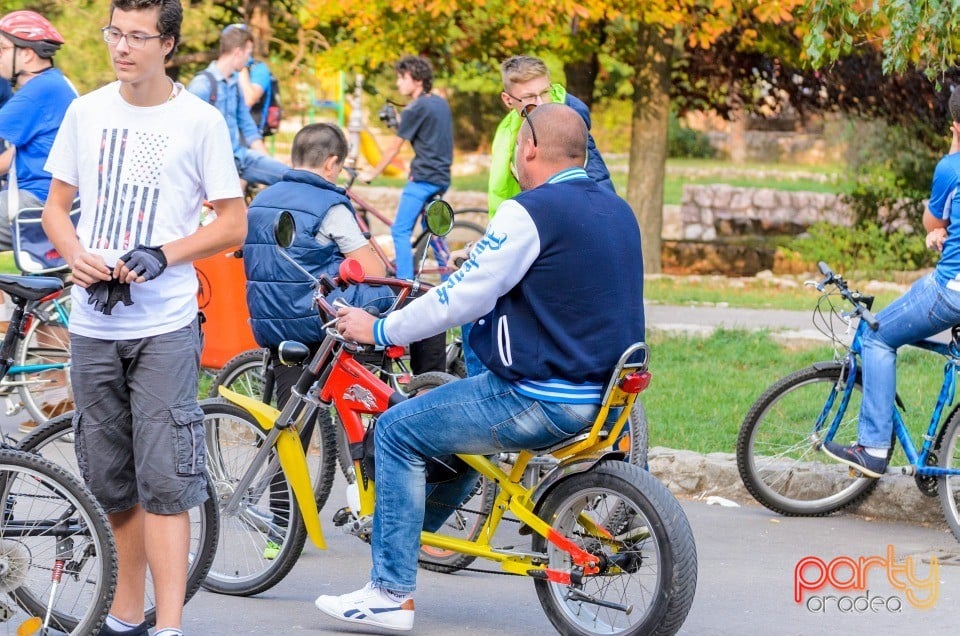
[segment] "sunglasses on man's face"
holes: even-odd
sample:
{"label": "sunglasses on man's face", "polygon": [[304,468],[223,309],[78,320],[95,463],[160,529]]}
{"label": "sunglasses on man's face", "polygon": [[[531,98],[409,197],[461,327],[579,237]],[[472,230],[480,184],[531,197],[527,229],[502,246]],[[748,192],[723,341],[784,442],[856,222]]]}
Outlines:
{"label": "sunglasses on man's face", "polygon": [[528,104],[524,106],[519,111],[521,118],[525,119],[530,128],[534,146],[537,147],[538,145],[537,137],[532,122],[530,115],[537,106],[537,104]]}

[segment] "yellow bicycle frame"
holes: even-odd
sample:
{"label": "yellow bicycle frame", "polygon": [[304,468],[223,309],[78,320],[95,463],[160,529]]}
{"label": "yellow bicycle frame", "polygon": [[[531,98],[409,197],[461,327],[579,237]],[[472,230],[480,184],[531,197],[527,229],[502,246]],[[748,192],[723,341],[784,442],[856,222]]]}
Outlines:
{"label": "yellow bicycle frame", "polygon": [[[570,583],[570,572],[549,569],[541,556],[497,549],[490,543],[505,513],[509,511],[533,531],[570,554],[574,565],[583,569],[584,574],[594,574],[599,570],[596,557],[552,529],[549,523],[535,514],[535,506],[550,488],[525,488],[520,483],[527,465],[537,453],[521,451],[509,474],[482,455],[459,455],[470,467],[497,484],[499,490],[491,512],[476,539],[468,540],[427,532],[420,534],[423,545],[484,558],[499,563],[505,572],[548,579],[558,583]],[[571,466],[576,473],[587,470],[605,455],[624,428],[635,400],[648,382],[646,346],[638,342],[624,353],[606,389],[601,407],[589,431],[548,451],[562,462],[550,474],[562,474]],[[293,490],[309,536],[317,547],[326,548],[302,444],[296,430],[291,427],[268,436],[276,446],[281,467]],[[280,411],[260,401],[219,386],[220,395],[249,412],[265,430],[272,431]],[[358,517],[372,515],[375,504],[375,486],[372,480],[357,479],[361,503]],[[582,515],[579,520],[584,529],[601,542],[609,542],[612,538],[609,532]],[[638,372],[642,381],[640,390],[626,391],[622,388],[627,377]],[[642,348],[645,357],[641,363],[628,364],[627,360]],[[612,426],[607,427],[607,419],[612,408],[622,409]],[[357,474],[361,474],[360,461],[354,461]],[[551,481],[548,475],[541,484]]]}

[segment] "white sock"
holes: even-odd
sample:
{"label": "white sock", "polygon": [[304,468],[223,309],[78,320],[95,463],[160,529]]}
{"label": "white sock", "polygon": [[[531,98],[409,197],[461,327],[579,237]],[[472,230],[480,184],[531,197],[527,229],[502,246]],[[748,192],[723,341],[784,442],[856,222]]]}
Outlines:
{"label": "white sock", "polygon": [[156,631],[154,636],[183,636],[183,632],[179,629],[173,628],[164,628]]}
{"label": "white sock", "polygon": [[105,623],[106,626],[115,631],[121,632],[130,631],[139,626],[139,624],[130,624],[115,617],[111,614],[108,614]]}
{"label": "white sock", "polygon": [[884,448],[864,447],[865,452],[870,456],[876,458],[881,458],[886,459],[889,449]]}
{"label": "white sock", "polygon": [[390,590],[383,588],[378,588],[382,596],[385,600],[401,604],[406,600],[412,596],[412,592],[399,592]]}

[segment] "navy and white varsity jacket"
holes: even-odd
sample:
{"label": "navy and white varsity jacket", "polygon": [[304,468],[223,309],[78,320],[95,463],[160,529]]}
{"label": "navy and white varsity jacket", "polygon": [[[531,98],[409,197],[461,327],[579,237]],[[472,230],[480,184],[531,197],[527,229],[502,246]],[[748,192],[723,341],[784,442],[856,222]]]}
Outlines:
{"label": "navy and white varsity jacket", "polygon": [[489,370],[514,384],[519,393],[544,401],[600,403],[603,385],[623,351],[631,344],[644,339],[643,278],[640,232],[631,208],[622,198],[593,182],[582,168],[561,171],[544,184],[501,203],[482,240],[473,248],[469,259],[447,282],[374,324],[374,336],[378,344],[408,343],[469,321],[477,320],[469,338],[471,346]]}

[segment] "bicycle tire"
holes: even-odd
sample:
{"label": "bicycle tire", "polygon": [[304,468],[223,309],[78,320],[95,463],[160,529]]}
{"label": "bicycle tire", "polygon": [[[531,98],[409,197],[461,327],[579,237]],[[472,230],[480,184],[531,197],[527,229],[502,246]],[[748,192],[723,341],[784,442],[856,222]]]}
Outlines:
{"label": "bicycle tire", "polygon": [[[538,506],[538,516],[549,524],[554,532],[593,554],[602,554],[603,571],[597,575],[584,577],[580,585],[572,586],[541,579],[533,580],[537,594],[545,614],[560,634],[572,635],[616,634],[625,636],[654,634],[663,635],[675,634],[681,627],[692,605],[696,589],[697,559],[694,537],[688,521],[676,498],[655,478],[646,471],[625,462],[602,461],[588,471],[574,474],[562,480],[546,494]],[[569,554],[538,534],[532,540],[532,552],[546,555],[548,567],[563,571],[573,568]],[[592,532],[582,521],[587,517],[600,526],[618,510],[629,510],[629,518],[610,540],[598,532]],[[623,611],[567,597],[573,589],[596,600],[619,604],[632,610]]]}
{"label": "bicycle tire", "polygon": [[[451,252],[464,248],[468,242],[477,242],[485,235],[485,228],[478,224],[468,221],[454,220],[451,230],[443,239],[450,253]],[[416,239],[413,244],[414,260],[414,266],[419,268],[423,258],[424,254],[430,245],[430,239],[434,236],[428,231],[424,231]],[[424,269],[415,271],[423,281],[435,284],[439,283],[441,278],[438,264],[432,266],[433,272],[427,273],[430,264],[429,260],[424,262]],[[445,273],[451,273],[456,269],[449,264]]]}
{"label": "bicycle tire", "polygon": [[[215,483],[221,504],[220,547],[203,586],[212,592],[238,596],[249,596],[268,590],[280,582],[295,565],[303,550],[307,535],[294,495],[276,462],[270,462],[260,467],[254,481],[248,489],[249,495],[236,511],[228,512],[222,508],[228,503],[236,484],[246,471],[268,433],[246,411],[224,400],[205,400],[205,407],[213,415],[207,420],[208,466]],[[335,463],[332,449],[328,444],[323,450],[322,464],[332,486]],[[276,554],[267,554],[270,541],[276,545]],[[323,434],[320,438],[330,441],[330,434]]]}
{"label": "bicycle tire", "polygon": [[268,383],[264,366],[264,355],[265,349],[249,349],[238,354],[226,362],[214,377],[207,398],[219,398],[218,387],[222,385],[232,390],[276,406],[274,391],[265,399],[264,390]]}
{"label": "bicycle tire", "polygon": [[[960,476],[943,475],[937,479],[937,490],[944,516],[955,538],[960,542]],[[941,440],[936,451],[939,455],[938,463],[941,468],[952,469],[960,469],[960,411],[954,409],[943,429]]]}
{"label": "bicycle tire", "polygon": [[[66,470],[38,456],[13,449],[0,449],[0,492],[5,503],[0,528],[0,549],[8,569],[2,580],[2,590],[30,615],[44,619],[49,609],[49,626],[64,632],[83,635],[95,633],[107,615],[113,599],[117,574],[116,546],[104,512],[86,488]],[[67,557],[61,581],[54,596],[51,577],[57,556]],[[31,530],[29,521],[55,524],[43,530]],[[56,530],[76,523],[75,529]],[[53,597],[54,607],[47,608]]]}
{"label": "bicycle tire", "polygon": [[[825,365],[814,365],[795,372],[779,380],[767,389],[750,408],[739,431],[736,452],[738,470],[747,489],[758,502],[771,510],[787,516],[824,516],[854,504],[866,497],[876,488],[878,480],[867,478],[849,479],[847,467],[832,460],[815,448],[811,438],[814,426],[831,392],[841,378],[842,366],[833,363]],[[855,381],[853,394],[834,437],[820,441],[852,442],[856,440],[859,403],[862,387],[858,376]],[[829,425],[836,417],[841,395],[837,395],[834,405],[824,421]]]}
{"label": "bicycle tire", "polygon": [[[268,372],[264,367],[264,349],[251,349],[236,355],[225,364],[215,377],[210,388],[210,398],[219,398],[218,387],[222,385],[249,397],[264,401],[264,390],[270,391],[269,404],[276,407],[276,391],[273,379],[266,376]],[[314,493],[318,509],[322,509],[330,495],[336,469],[335,463],[321,461],[326,456],[325,448],[337,448],[336,430],[330,408],[319,407],[316,412],[309,448],[321,451],[318,456],[308,452],[308,467],[314,478]],[[319,456],[321,460],[316,463],[312,462],[310,458]]]}
{"label": "bicycle tire", "polygon": [[[70,354],[70,338],[67,325],[51,301],[37,309],[38,320],[33,320],[18,345],[15,354],[15,362],[19,367],[31,364],[64,364],[65,368],[13,375],[10,380],[15,382],[22,403],[37,424],[41,425],[54,416],[74,408],[72,386],[69,372]],[[56,299],[68,316],[71,302],[69,294]]]}
{"label": "bicycle tire", "polygon": [[[485,521],[491,512],[495,501],[497,488],[495,483],[481,476],[473,490],[450,516],[442,528],[438,531],[447,536],[454,536],[472,541],[478,537]],[[428,546],[421,546],[419,566],[426,570],[449,574],[463,569],[471,564],[476,558],[475,556]],[[408,395],[412,398],[424,392],[455,380],[456,378],[445,373],[431,372],[413,377],[406,387]]]}
{"label": "bicycle tire", "polygon": [[[208,499],[199,507],[191,510],[191,539],[190,552],[192,559],[189,566],[184,604],[188,602],[199,589],[212,563],[216,552],[219,533],[219,513],[216,493],[212,480],[207,479]],[[77,462],[74,443],[70,437],[73,433],[72,422],[74,412],[68,412],[53,418],[22,439],[15,448],[41,457],[67,470],[78,479],[82,479]],[[147,576],[147,587],[145,591],[145,621],[150,627],[156,622],[156,610],[152,588],[152,579]]]}

